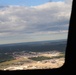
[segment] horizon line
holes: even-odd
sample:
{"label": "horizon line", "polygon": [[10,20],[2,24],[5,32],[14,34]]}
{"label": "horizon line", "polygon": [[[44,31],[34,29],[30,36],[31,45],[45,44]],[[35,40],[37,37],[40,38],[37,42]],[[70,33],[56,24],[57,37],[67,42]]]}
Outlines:
{"label": "horizon line", "polygon": [[13,44],[25,43],[27,43],[38,42],[49,41],[53,41],[57,40],[55,41],[60,40],[69,40],[67,39],[56,39],[54,40],[45,40],[39,41],[35,41],[23,42],[18,42],[10,43],[0,44],[0,45],[4,45]]}

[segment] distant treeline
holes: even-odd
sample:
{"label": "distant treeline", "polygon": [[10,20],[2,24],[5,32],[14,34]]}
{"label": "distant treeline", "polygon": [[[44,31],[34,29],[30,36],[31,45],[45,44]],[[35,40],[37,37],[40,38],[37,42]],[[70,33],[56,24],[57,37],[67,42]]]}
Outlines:
{"label": "distant treeline", "polygon": [[41,43],[43,42],[39,43],[35,43],[31,44],[33,43],[29,44],[22,44],[8,45],[4,45],[0,46],[0,63],[6,61],[8,61],[14,59],[12,55],[13,52],[19,52],[26,51],[27,52],[31,51],[34,52],[32,51],[37,52],[41,52],[50,51],[54,51],[55,50],[56,51],[65,52],[66,48],[66,41],[61,41],[59,42],[52,42],[54,43],[49,42],[45,42]]}
{"label": "distant treeline", "polygon": [[25,51],[27,52],[32,51],[38,52],[42,51],[40,52],[47,51],[51,51],[55,50],[60,51],[62,52],[66,50],[66,44],[57,44],[55,45],[46,44],[42,45],[34,45],[36,46],[32,45],[21,45],[17,46],[19,45],[11,46],[0,47],[0,53],[9,53],[16,52]]}

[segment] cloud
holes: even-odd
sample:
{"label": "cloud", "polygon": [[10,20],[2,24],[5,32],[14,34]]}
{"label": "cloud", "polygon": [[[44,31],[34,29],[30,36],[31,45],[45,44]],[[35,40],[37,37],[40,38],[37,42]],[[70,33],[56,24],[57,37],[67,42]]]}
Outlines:
{"label": "cloud", "polygon": [[67,33],[68,28],[69,24],[71,9],[71,5],[68,3],[67,5],[67,2],[69,2],[69,0],[65,0],[65,2],[50,2],[37,6],[28,7],[24,6],[11,6],[3,7],[1,8],[0,6],[0,37],[9,37],[7,38],[13,37],[17,37],[21,38],[21,36],[27,37],[31,37],[33,34],[34,36],[38,34],[39,35],[46,34],[51,35],[49,34],[54,34],[65,33],[63,32]]}
{"label": "cloud", "polygon": [[64,0],[65,2],[66,3],[71,4],[73,0]]}

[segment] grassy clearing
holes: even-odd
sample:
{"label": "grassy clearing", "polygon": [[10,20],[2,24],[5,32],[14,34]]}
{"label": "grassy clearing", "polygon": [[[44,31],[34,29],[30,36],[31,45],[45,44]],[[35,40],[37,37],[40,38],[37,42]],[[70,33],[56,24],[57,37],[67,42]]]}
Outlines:
{"label": "grassy clearing", "polygon": [[0,63],[0,69],[3,69],[12,65],[14,65],[18,63],[19,62],[27,60],[23,58],[19,58],[19,59],[12,60]]}
{"label": "grassy clearing", "polygon": [[40,61],[48,59],[50,59],[50,57],[40,56],[36,57],[32,57],[28,59],[30,59],[36,61]]}
{"label": "grassy clearing", "polygon": [[61,58],[65,56],[63,55],[65,54],[61,53],[57,56],[50,56],[52,57],[43,56],[33,57],[28,58],[35,61],[37,61],[48,60],[48,59]]}

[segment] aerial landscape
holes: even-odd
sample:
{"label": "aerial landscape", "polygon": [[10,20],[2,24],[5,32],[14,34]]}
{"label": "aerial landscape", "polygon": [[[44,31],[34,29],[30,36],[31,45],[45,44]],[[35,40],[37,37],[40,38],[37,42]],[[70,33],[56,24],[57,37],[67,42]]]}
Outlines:
{"label": "aerial landscape", "polygon": [[22,70],[45,69],[49,69],[58,68],[64,65],[65,61],[65,57],[67,44],[69,23],[70,19],[71,10],[72,0],[31,0],[0,0],[0,70],[6,71],[7,70],[11,71],[12,70]]}
{"label": "aerial landscape", "polygon": [[65,53],[66,45],[67,41],[65,40],[58,40],[54,41],[42,41],[38,42],[40,41],[36,42],[22,43],[10,44],[0,45],[0,69],[3,70],[20,70],[35,69],[44,69],[61,67],[63,64],[65,60]]}

